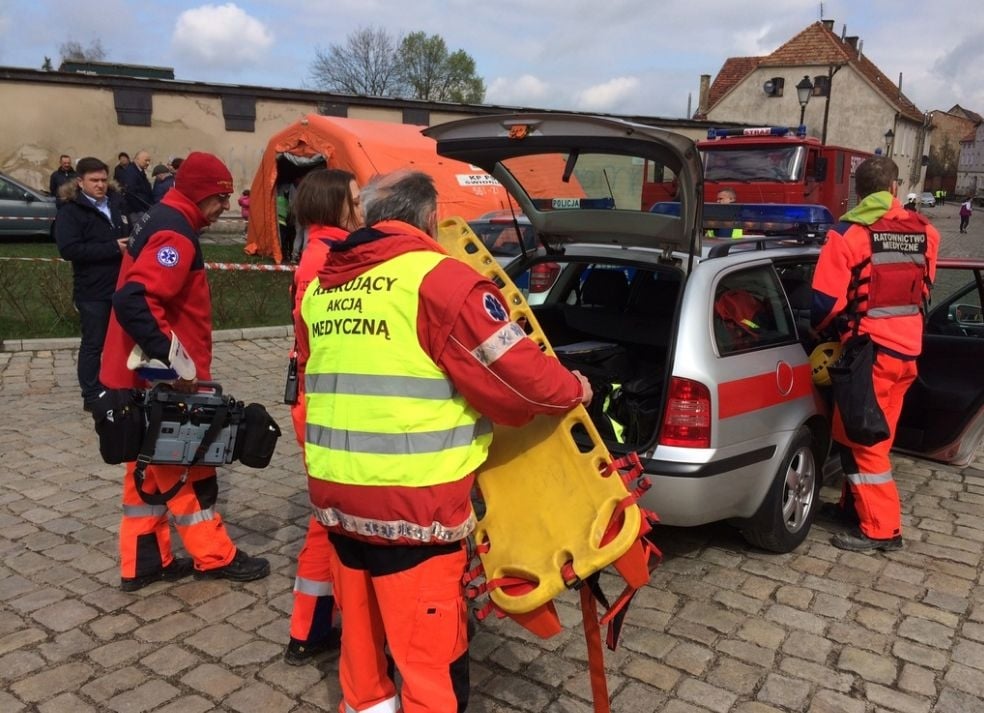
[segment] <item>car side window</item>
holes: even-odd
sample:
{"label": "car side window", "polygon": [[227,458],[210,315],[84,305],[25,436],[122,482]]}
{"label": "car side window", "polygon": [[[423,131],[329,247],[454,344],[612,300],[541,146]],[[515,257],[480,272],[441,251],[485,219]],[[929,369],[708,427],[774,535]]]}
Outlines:
{"label": "car side window", "polygon": [[7,200],[23,200],[23,191],[12,184],[0,178],[0,199]]}
{"label": "car side window", "polygon": [[712,318],[715,338],[719,355],[724,356],[763,349],[797,341],[794,323],[786,298],[775,272],[771,266],[761,266],[746,270],[730,273],[721,278],[715,289]]}
{"label": "car side window", "polygon": [[984,319],[981,294],[984,277],[979,271],[966,268],[937,269],[936,280],[932,293],[932,300],[926,326],[926,333],[953,336],[969,336],[984,338]]}

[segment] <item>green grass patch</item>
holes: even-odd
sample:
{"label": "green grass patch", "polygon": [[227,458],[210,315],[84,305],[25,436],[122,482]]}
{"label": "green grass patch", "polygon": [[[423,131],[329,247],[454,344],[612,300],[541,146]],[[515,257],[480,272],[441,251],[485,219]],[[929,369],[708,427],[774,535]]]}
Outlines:
{"label": "green grass patch", "polygon": [[[0,259],[0,340],[63,337],[77,337],[80,333],[79,321],[72,299],[72,266],[66,262],[12,260]],[[292,272],[231,271],[210,270],[208,276],[212,297],[214,330],[290,324],[289,290]],[[222,245],[207,244],[202,246],[206,262],[270,264],[268,259],[244,255],[242,244]],[[8,243],[0,245],[0,258],[58,258],[57,248],[51,243]]]}

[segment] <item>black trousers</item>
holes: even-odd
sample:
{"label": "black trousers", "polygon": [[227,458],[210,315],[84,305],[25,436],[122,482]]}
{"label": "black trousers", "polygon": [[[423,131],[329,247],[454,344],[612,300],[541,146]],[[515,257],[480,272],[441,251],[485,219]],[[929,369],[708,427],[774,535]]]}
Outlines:
{"label": "black trousers", "polygon": [[81,341],[79,350],[77,374],[84,401],[93,400],[102,389],[99,376],[103,346],[107,332],[112,305],[111,300],[99,300],[97,301],[76,301],[75,305],[79,314],[81,326]]}

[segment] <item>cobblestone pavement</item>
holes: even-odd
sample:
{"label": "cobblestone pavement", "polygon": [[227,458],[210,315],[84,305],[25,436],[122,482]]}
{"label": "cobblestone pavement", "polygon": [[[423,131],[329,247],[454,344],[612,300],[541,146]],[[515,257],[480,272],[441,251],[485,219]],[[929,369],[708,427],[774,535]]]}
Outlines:
{"label": "cobblestone pavement", "polygon": [[[6,413],[0,430],[0,712],[154,711],[268,713],[334,710],[339,697],[334,654],[303,668],[286,666],[281,657],[287,637],[294,559],[302,542],[308,514],[299,449],[285,436],[272,465],[263,471],[236,466],[220,471],[220,508],[239,546],[272,560],[272,576],[250,584],[194,580],[154,584],[132,595],[118,591],[117,536],[122,467],[101,464],[89,417],[79,409],[73,349],[0,352],[0,403]],[[726,526],[658,529],[656,539],[667,558],[630,608],[620,650],[607,656],[612,709],[615,713],[777,713],[972,713],[984,711],[984,452],[968,469],[954,469],[896,456],[895,471],[903,497],[906,549],[876,556],[841,552],[827,544],[833,528],[820,523],[797,552],[782,556],[755,551]],[[471,646],[473,712],[587,713],[593,709],[575,595],[557,605],[567,628],[554,639],[539,640],[508,621],[480,623]],[[289,423],[286,407],[279,404],[289,338],[254,332],[252,338],[218,342],[214,372],[229,394],[267,404],[283,426]],[[958,236],[955,221],[944,239],[980,239],[984,231]]]}

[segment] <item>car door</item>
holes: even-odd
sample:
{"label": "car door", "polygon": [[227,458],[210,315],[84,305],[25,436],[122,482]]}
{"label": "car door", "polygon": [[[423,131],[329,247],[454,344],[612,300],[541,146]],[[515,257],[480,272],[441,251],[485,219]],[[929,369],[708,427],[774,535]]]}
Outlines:
{"label": "car door", "polygon": [[918,362],[918,376],[906,395],[894,445],[897,450],[955,465],[966,465],[973,457],[984,433],[984,335],[984,319],[982,315],[982,295],[984,291],[984,259],[966,260],[949,258],[940,260],[924,335],[923,350]]}
{"label": "car door", "polygon": [[48,235],[55,210],[53,204],[35,196],[23,187],[1,175],[0,178],[0,236],[10,237],[17,236]]}

